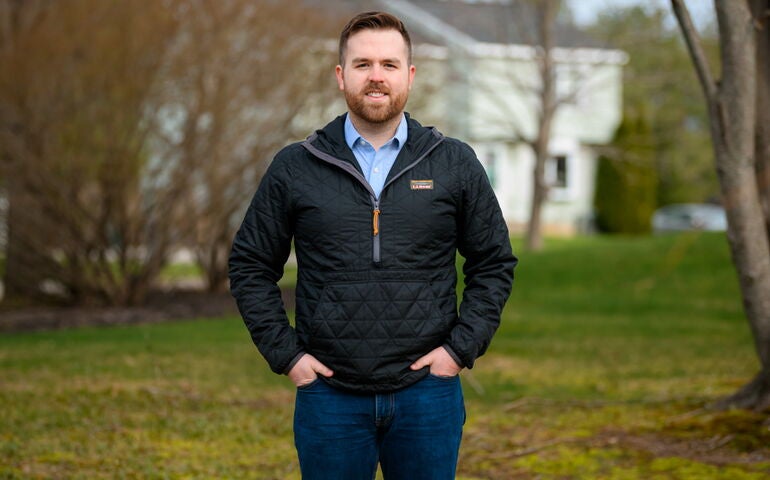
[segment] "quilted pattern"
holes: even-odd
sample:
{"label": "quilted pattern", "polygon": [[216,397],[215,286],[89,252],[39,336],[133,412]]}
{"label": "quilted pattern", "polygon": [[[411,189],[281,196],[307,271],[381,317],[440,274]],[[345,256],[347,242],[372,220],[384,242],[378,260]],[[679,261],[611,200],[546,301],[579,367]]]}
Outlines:
{"label": "quilted pattern", "polygon": [[393,362],[413,361],[426,352],[442,344],[449,329],[456,319],[455,298],[451,295],[441,297],[431,281],[386,282],[376,281],[357,283],[336,283],[327,285],[322,292],[309,322],[302,322],[298,329],[301,339],[320,360],[335,365],[335,372],[348,383],[396,383],[408,370],[394,372],[384,367]]}
{"label": "quilted pattern", "polygon": [[[230,263],[231,288],[253,340],[274,371],[285,372],[302,352],[310,352],[335,371],[330,383],[344,388],[366,391],[388,391],[408,385],[427,373],[408,370],[414,359],[443,344],[468,368],[486,349],[498,325],[500,313],[510,291],[516,259],[511,253],[507,229],[483,168],[467,145],[441,136],[410,119],[408,139],[392,169],[380,199],[380,263],[373,263],[372,197],[354,175],[295,144],[283,150],[272,163],[251,204],[234,242]],[[296,329],[290,328],[276,287],[293,238],[299,266],[297,292]],[[358,164],[345,144],[341,116],[317,135],[312,147],[354,166]],[[455,255],[458,250],[465,258],[466,287],[458,316],[455,293]],[[433,189],[411,189],[411,180],[433,180]],[[416,159],[435,146],[423,160],[414,165]]]}

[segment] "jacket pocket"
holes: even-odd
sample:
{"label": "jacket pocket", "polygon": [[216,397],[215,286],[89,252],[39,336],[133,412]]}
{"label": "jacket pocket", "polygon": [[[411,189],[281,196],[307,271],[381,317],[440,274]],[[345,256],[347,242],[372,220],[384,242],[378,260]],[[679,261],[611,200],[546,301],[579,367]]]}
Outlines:
{"label": "jacket pocket", "polygon": [[431,283],[423,281],[380,281],[372,282],[332,283],[324,288],[310,321],[310,346],[316,348],[347,361],[370,359],[376,362],[384,361],[392,362],[398,358],[404,359],[405,355],[424,354],[428,346],[432,348],[446,336],[452,315],[442,312],[447,306],[440,305]]}

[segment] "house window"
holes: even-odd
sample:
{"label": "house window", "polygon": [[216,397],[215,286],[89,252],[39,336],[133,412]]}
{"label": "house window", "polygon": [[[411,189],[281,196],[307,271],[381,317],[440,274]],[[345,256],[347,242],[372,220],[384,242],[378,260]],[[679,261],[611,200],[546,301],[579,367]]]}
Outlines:
{"label": "house window", "polygon": [[573,159],[570,155],[564,154],[550,156],[546,164],[545,177],[546,183],[549,188],[548,198],[552,201],[561,202],[568,202],[574,199],[575,190],[575,172],[573,168]]}
{"label": "house window", "polygon": [[566,155],[557,155],[549,159],[550,164],[547,173],[548,184],[553,188],[560,188],[564,189],[568,188],[568,163]]}

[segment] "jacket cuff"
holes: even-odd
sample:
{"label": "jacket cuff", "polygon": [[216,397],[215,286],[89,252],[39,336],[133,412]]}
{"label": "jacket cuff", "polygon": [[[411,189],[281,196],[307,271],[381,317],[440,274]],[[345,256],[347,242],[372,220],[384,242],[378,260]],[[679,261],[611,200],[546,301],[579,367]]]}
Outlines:
{"label": "jacket cuff", "polygon": [[291,369],[295,366],[302,356],[304,356],[306,352],[302,351],[300,351],[289,363],[285,369],[282,372],[283,375],[287,375]]}
{"label": "jacket cuff", "polygon": [[442,346],[452,358],[458,366],[462,368],[466,368],[465,364],[464,363],[459,357],[456,353],[449,345],[445,343]]}

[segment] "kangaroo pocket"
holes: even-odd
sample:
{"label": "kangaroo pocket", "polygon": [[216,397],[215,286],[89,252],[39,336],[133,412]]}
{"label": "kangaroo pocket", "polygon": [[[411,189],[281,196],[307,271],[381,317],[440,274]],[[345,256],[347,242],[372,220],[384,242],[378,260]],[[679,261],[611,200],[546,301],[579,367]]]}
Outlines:
{"label": "kangaroo pocket", "polygon": [[431,282],[415,281],[380,281],[374,282],[336,283],[327,285],[322,292],[310,321],[308,340],[311,352],[329,363],[335,374],[348,375],[371,380],[401,369],[415,359],[441,343],[451,327],[453,316],[442,304],[454,301],[451,294],[440,300]]}

